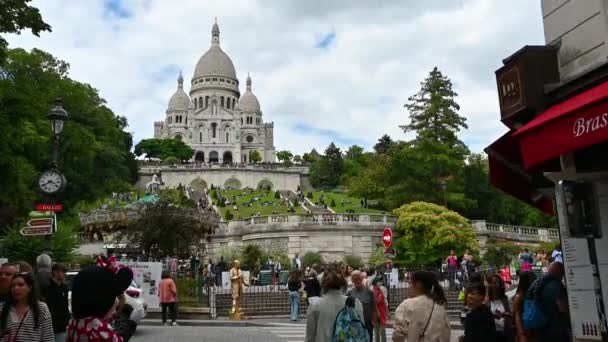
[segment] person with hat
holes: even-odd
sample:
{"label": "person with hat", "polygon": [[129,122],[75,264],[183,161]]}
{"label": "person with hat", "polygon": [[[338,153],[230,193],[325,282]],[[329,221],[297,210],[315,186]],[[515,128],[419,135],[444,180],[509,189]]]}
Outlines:
{"label": "person with hat", "polygon": [[47,287],[44,290],[43,295],[52,317],[53,327],[56,342],[64,342],[66,339],[66,327],[71,317],[68,305],[68,295],[69,289],[65,283],[66,269],[64,265],[60,264],[54,264],[51,269],[51,280]]}
{"label": "person with hat", "polygon": [[69,322],[67,330],[67,342],[122,342],[123,340],[113,329],[109,322],[113,315],[119,302],[118,298],[131,284],[133,277],[133,272],[128,268],[116,268],[112,262],[106,262],[102,260],[98,260],[97,266],[91,266],[80,271],[73,280],[72,287],[72,311],[73,317]]}

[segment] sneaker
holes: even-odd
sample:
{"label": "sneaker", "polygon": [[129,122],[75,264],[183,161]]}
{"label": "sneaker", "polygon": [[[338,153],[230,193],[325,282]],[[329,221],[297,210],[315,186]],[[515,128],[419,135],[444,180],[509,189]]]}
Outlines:
{"label": "sneaker", "polygon": [[171,325],[174,326],[178,326],[177,322],[174,321],[174,323],[173,321]]}

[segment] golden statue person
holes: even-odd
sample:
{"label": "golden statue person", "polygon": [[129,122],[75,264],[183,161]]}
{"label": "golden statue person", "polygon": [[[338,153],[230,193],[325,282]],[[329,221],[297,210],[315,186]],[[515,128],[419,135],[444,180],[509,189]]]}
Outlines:
{"label": "golden statue person", "polygon": [[242,296],[243,290],[242,284],[243,285],[247,286],[244,281],[244,279],[240,268],[240,264],[239,260],[234,260],[234,264],[230,271],[231,288],[232,300],[232,308],[230,312],[230,317],[235,320],[239,320],[242,313],[242,310],[240,304]]}

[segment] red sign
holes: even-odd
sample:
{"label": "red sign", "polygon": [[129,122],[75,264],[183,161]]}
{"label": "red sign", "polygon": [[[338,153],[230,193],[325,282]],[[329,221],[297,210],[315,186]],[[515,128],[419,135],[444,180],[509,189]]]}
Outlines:
{"label": "red sign", "polygon": [[515,133],[515,136],[519,138],[521,151],[523,158],[524,166],[528,169],[560,156],[604,142],[608,140],[608,82],[573,97],[548,109]]}
{"label": "red sign", "polygon": [[59,212],[63,211],[63,205],[61,204],[37,204],[35,207],[36,211],[50,211]]}
{"label": "red sign", "polygon": [[383,232],[383,242],[385,247],[388,248],[391,246],[392,242],[392,230],[389,228],[385,228]]}

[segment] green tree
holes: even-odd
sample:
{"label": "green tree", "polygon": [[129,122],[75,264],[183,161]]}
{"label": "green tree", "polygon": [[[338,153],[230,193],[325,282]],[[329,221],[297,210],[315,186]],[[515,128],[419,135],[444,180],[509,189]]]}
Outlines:
{"label": "green tree", "polygon": [[249,161],[252,163],[257,163],[262,161],[262,158],[260,154],[257,150],[251,150],[249,153]]}
{"label": "green tree", "polygon": [[308,251],[310,252],[306,252],[302,258],[302,260],[304,267],[323,264],[324,262],[322,255],[320,253],[316,252]]}
{"label": "green tree", "polygon": [[378,141],[374,146],[374,150],[379,154],[387,154],[391,148],[394,144],[393,140],[391,139],[389,135],[385,134],[384,134]]}
{"label": "green tree", "polygon": [[[20,34],[22,30],[29,29],[32,34],[39,37],[40,33],[46,31],[51,31],[51,27],[43,21],[42,17],[38,9],[27,4],[32,0],[4,0],[0,9],[0,33],[7,33]],[[7,52],[6,49],[8,45],[7,41],[0,35],[0,65],[5,60]]]}
{"label": "green tree", "polygon": [[223,246],[219,248],[217,255],[219,255],[219,257],[223,258],[225,262],[229,265],[232,265],[232,262],[235,260],[241,259],[241,256],[239,252],[235,249],[231,247],[225,246]]}
{"label": "green tree", "polygon": [[242,264],[246,266],[252,273],[252,274],[256,274],[259,270],[259,268],[265,260],[265,254],[261,247],[255,244],[249,244],[244,247],[242,254]]}
{"label": "green tree", "polygon": [[302,157],[299,155],[295,155],[293,158],[293,162],[299,164],[301,164],[303,161]]}
{"label": "green tree", "polygon": [[276,153],[276,156],[279,161],[284,162],[290,162],[293,157],[293,155],[290,151],[284,150]]}
{"label": "green tree", "polygon": [[370,267],[376,267],[384,265],[387,258],[384,253],[385,253],[385,248],[383,247],[377,247],[375,251],[371,257],[370,256],[369,263]]}
{"label": "green tree", "polygon": [[[333,142],[325,149],[325,154],[320,159],[318,163],[318,168],[316,171],[318,174],[316,178],[318,179],[317,185],[321,187],[330,188],[338,185],[344,169],[344,161],[340,150]],[[311,167],[311,177],[313,172]]]}
{"label": "green tree", "polygon": [[280,193],[277,189],[277,191],[275,191],[274,196],[275,199],[280,199],[281,197]]}
{"label": "green tree", "polygon": [[353,255],[345,255],[343,261],[346,266],[350,266],[354,269],[359,269],[363,266],[363,262],[361,258],[357,256]]}
{"label": "green tree", "polygon": [[174,139],[162,139],[155,138],[151,139],[143,139],[135,146],[134,151],[135,155],[140,156],[145,154],[147,159],[156,158],[163,160],[163,161],[169,158],[172,160],[185,161],[191,159],[194,153],[193,149],[180,140]]}
{"label": "green tree", "polygon": [[156,203],[147,205],[145,209],[137,220],[129,224],[129,228],[120,234],[121,240],[128,241],[130,245],[136,246],[150,258],[160,258],[170,255],[176,255],[182,257],[190,257],[192,248],[200,248],[200,242],[205,240],[219,225],[219,216],[212,212],[201,212],[195,209],[177,206],[168,201],[160,200]]}
{"label": "green tree", "polygon": [[[28,236],[23,236],[19,233],[21,228],[12,228],[3,237],[2,245],[3,249],[2,254],[11,260],[22,260],[34,265],[36,257],[45,251],[45,246],[44,237]],[[78,227],[78,218],[74,217],[67,220],[58,220],[58,229],[52,236],[52,251],[53,261],[66,263],[72,261],[75,256],[75,252],[78,246],[78,242],[76,234]]]}
{"label": "green tree", "polygon": [[232,213],[231,214],[230,210],[227,210],[225,213],[224,217],[226,221],[231,221],[234,217]]}
{"label": "green tree", "polygon": [[[6,59],[0,65],[0,124],[4,127],[0,137],[0,201],[0,226],[4,227],[16,224],[15,220],[24,217],[31,209],[32,202],[48,201],[37,189],[37,179],[40,173],[49,167],[52,149],[50,124],[45,116],[54,105],[55,97],[63,96],[63,105],[70,115],[61,135],[58,165],[68,180],[66,191],[55,199],[63,203],[67,212],[63,215],[69,215],[80,201],[90,202],[105,197],[117,189],[129,188],[137,179],[137,164],[131,151],[132,135],[126,132],[127,120],[113,113],[92,86],[70,79],[68,73],[69,65],[38,49],[28,52],[22,49],[7,50]],[[6,9],[4,3],[0,12]]]}
{"label": "green tree", "polygon": [[519,253],[521,246],[516,245],[512,243],[500,243],[492,242],[488,241],[486,248],[486,252],[483,257],[483,261],[489,265],[497,267],[504,265],[509,265],[512,260],[516,259]]}
{"label": "green tree", "polygon": [[478,245],[475,233],[468,220],[455,212],[431,203],[419,202],[413,202],[393,211],[397,218],[396,229],[400,236],[395,242],[394,246],[397,250],[397,260],[407,266],[413,267],[438,264],[449,254],[450,250],[456,250],[460,251],[467,249],[474,251],[478,250]]}
{"label": "green tree", "polygon": [[170,156],[162,160],[162,164],[167,165],[174,165],[179,163],[179,161],[176,157]]}
{"label": "green tree", "polygon": [[319,160],[320,156],[320,154],[314,148],[308,153],[304,153],[302,157],[303,161],[309,163],[313,163]]}

